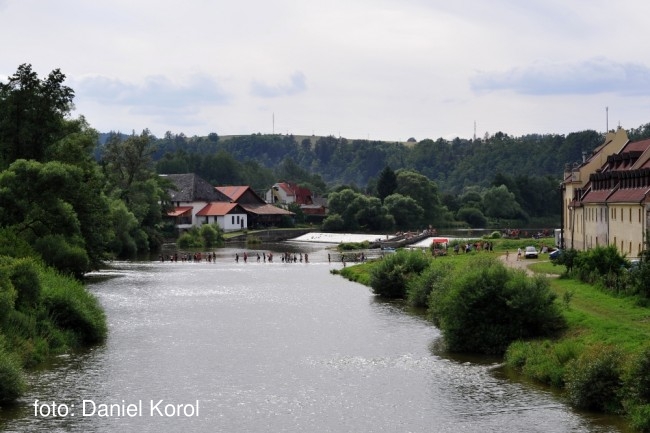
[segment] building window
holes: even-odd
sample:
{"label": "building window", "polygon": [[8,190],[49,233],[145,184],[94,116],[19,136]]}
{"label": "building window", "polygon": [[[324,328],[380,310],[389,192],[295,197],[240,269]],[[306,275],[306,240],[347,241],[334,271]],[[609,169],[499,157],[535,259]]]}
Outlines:
{"label": "building window", "polygon": [[234,226],[235,222],[235,217],[233,214],[232,219],[232,223]]}

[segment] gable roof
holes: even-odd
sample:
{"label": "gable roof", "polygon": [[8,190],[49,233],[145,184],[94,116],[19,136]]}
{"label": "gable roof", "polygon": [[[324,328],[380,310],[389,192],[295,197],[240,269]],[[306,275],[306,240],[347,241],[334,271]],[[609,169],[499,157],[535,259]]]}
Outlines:
{"label": "gable roof", "polygon": [[247,212],[258,215],[284,215],[289,216],[294,215],[294,213],[284,209],[275,206],[271,204],[262,204],[258,205],[250,204],[242,204],[242,208],[244,208]]}
{"label": "gable roof", "polygon": [[237,203],[225,202],[211,202],[201,209],[196,215],[199,216],[222,216],[226,215],[230,213],[238,213],[232,210],[239,210],[239,213],[245,213],[242,209]]}
{"label": "gable roof", "polygon": [[186,214],[190,214],[191,216],[191,211],[194,209],[190,206],[180,206],[174,208],[167,213],[167,216],[173,217],[177,217],[182,216]]}
{"label": "gable roof", "polygon": [[172,182],[176,188],[168,190],[168,193],[172,202],[185,202],[204,201],[206,202],[221,201],[229,202],[229,198],[220,192],[215,190],[213,186],[203,179],[193,173],[186,173],[184,174],[173,174],[161,175]]}
{"label": "gable roof", "polygon": [[308,205],[313,204],[312,192],[308,188],[302,187],[295,183],[287,182],[280,182],[273,185],[283,190],[286,196],[293,197],[294,202],[298,204],[304,205]]}
{"label": "gable roof", "polygon": [[219,186],[214,188],[225,196],[227,196],[229,200],[242,204],[265,204],[266,202],[256,193],[248,186]]}

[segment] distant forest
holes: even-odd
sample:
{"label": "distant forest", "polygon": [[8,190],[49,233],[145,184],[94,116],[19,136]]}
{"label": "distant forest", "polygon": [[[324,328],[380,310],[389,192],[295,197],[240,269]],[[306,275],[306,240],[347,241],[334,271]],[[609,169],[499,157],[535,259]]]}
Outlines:
{"label": "distant forest", "polygon": [[[535,134],[515,137],[502,132],[474,140],[456,138],[450,141],[444,139],[403,142],[352,140],[330,136],[325,137],[261,134],[221,137],[215,133],[201,137],[167,132],[164,137],[153,139],[154,151],[152,156],[159,173],[173,173],[194,172],[215,185],[248,184],[257,189],[264,189],[279,180],[319,184],[314,186],[322,193],[342,185],[353,186],[361,190],[372,189],[381,171],[387,166],[394,170],[405,169],[418,172],[436,183],[441,193],[460,195],[468,187],[491,187],[497,175],[513,177],[550,177],[560,182],[565,166],[580,163],[584,153],[588,154],[603,142],[603,135],[593,129],[566,135],[552,134],[541,135]],[[650,122],[638,128],[628,130],[628,136],[633,141],[650,138]],[[96,152],[99,160],[103,145],[113,133],[100,134],[100,144]]]}
{"label": "distant forest", "polygon": [[[603,134],[592,130],[563,134],[533,134],[517,137],[501,132],[473,140],[456,138],[450,141],[445,139],[398,142],[355,140],[331,136],[322,137],[273,134],[256,134],[240,136],[220,136],[214,133],[201,137],[168,132],[161,138],[152,136],[151,157],[159,174],[194,172],[215,185],[249,185],[260,193],[279,181],[291,181],[310,188],[314,193],[324,196],[347,187],[359,193],[377,196],[377,186],[382,170],[388,167],[394,172],[405,171],[419,173],[434,183],[440,204],[456,215],[461,208],[475,207],[485,213],[488,206],[485,195],[490,189],[505,186],[527,218],[542,218],[559,223],[561,198],[559,187],[564,169],[579,163],[604,141]],[[111,133],[100,134],[100,142],[95,152],[97,159],[101,161],[105,143],[126,138],[125,134]],[[637,128],[628,130],[628,136],[633,141],[650,138],[650,122]]]}

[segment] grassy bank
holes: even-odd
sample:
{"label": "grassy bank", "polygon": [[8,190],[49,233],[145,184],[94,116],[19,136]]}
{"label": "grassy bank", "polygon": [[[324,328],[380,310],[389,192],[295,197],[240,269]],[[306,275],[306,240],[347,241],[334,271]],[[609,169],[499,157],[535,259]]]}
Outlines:
{"label": "grassy bank", "polygon": [[[650,309],[640,304],[637,298],[619,296],[594,286],[564,276],[566,269],[562,266],[555,266],[549,262],[547,256],[543,255],[537,260],[524,260],[518,263],[537,273],[549,276],[550,289],[556,296],[555,302],[559,305],[566,324],[564,331],[557,337],[525,341],[516,341],[509,345],[504,356],[507,367],[525,376],[562,391],[573,406],[577,408],[625,415],[630,421],[632,426],[639,431],[650,431]],[[503,256],[506,250],[510,252],[510,261],[516,260],[515,250],[525,244],[541,245],[544,240],[533,243],[529,240],[517,241],[494,240],[494,252],[479,252],[454,254],[430,260],[444,261],[453,268],[462,267],[475,256],[486,255]],[[377,261],[345,268],[340,272],[344,277],[369,286],[373,272],[380,266]]]}
{"label": "grassy bank", "polygon": [[63,275],[34,259],[26,258],[18,259],[0,256],[0,405],[12,404],[26,389],[24,374],[26,370],[37,365],[52,356],[89,345],[103,342],[107,334],[107,326],[105,316],[96,298],[89,293],[81,282],[70,277]]}

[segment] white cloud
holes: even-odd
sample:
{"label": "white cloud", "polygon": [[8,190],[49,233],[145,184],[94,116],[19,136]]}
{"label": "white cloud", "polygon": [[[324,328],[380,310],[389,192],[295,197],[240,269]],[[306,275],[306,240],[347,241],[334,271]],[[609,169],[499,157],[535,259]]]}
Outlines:
{"label": "white cloud", "polygon": [[[59,67],[76,93],[75,104],[91,125],[101,130],[151,129],[157,136],[169,130],[190,135],[216,132],[221,135],[271,132],[274,112],[276,130],[298,134],[339,134],[346,137],[397,140],[446,137],[456,132],[470,138],[476,120],[479,134],[501,130],[514,135],[539,132],[566,133],[588,127],[601,130],[601,107],[608,106],[626,128],[650,122],[650,112],[639,96],[648,96],[650,55],[641,42],[650,39],[650,27],[644,22],[650,11],[650,2],[620,0],[614,5],[605,0],[493,0],[343,0],[265,1],[187,0],[181,4],[165,0],[113,0],[79,1],[1,0],[0,40],[5,41],[0,59],[0,72],[10,76],[21,63],[31,63],[41,77]],[[570,114],[556,107],[571,107]]]}
{"label": "white cloud", "polygon": [[479,72],[471,80],[471,88],[476,92],[484,92],[510,90],[523,94],[534,95],[563,95],[613,93],[632,96],[646,96],[650,94],[650,68],[642,64],[629,62],[623,63],[600,57],[572,63],[534,63],[522,68],[515,68],[500,72]]}
{"label": "white cloud", "polygon": [[289,77],[289,82],[280,84],[270,85],[256,80],[251,83],[251,94],[264,98],[272,98],[284,96],[289,96],[304,92],[307,88],[306,79],[302,72],[296,72]]}

